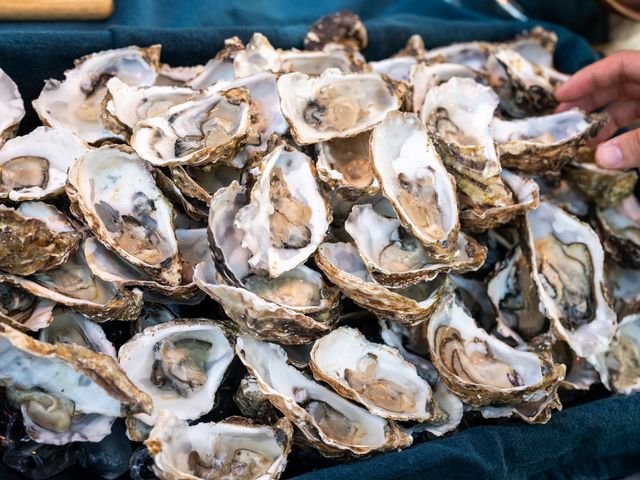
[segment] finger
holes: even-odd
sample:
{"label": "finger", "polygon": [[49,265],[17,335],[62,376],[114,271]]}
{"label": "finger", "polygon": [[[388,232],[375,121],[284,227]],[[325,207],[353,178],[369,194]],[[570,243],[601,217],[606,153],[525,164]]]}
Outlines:
{"label": "finger", "polygon": [[602,129],[595,138],[590,141],[590,145],[594,145],[602,142],[606,140],[622,128],[631,124],[640,118],[640,101],[636,100],[622,99],[607,107],[604,111],[609,115],[609,121]]}
{"label": "finger", "polygon": [[621,51],[592,64],[579,71],[556,90],[556,97],[559,102],[572,102],[591,95],[595,90],[606,89],[627,83],[640,83],[640,52],[626,51]]}
{"label": "finger", "polygon": [[565,102],[561,102],[556,109],[556,112],[560,112],[574,108],[579,108],[586,111],[592,111],[603,107],[622,98],[640,99],[640,81],[637,83],[625,83],[616,85],[608,88],[595,90],[589,93],[588,95],[576,100]]}
{"label": "finger", "polygon": [[603,168],[621,170],[640,166],[640,129],[635,129],[614,138],[600,145],[596,151],[596,163]]}

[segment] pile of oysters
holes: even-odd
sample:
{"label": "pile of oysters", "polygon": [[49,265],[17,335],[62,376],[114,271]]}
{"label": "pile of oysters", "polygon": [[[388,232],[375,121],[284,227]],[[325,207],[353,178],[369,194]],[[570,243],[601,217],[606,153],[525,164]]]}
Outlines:
{"label": "pile of oysters", "polygon": [[[607,122],[606,115],[574,109],[555,114],[554,89],[567,78],[552,67],[556,35],[539,27],[500,43],[471,42],[427,49],[419,36],[411,36],[402,52],[381,61],[366,62],[367,31],[356,15],[341,11],[318,20],[308,31],[303,50],[274,48],[266,37],[256,32],[246,45],[235,36],[205,65],[178,67],[160,63],[160,46],[119,48],[80,57],[62,80],[48,80],[33,106],[44,125],[22,136],[14,136],[25,109],[16,84],[0,69],[0,383],[7,403],[20,412],[27,436],[44,445],[102,441],[118,417],[124,417],[129,440],[145,443],[158,478],[243,479],[280,477],[292,448],[315,449],[324,456],[342,459],[409,447],[413,441],[455,432],[465,414],[543,424],[562,406],[558,390],[588,390],[597,383],[620,395],[640,391],[640,205],[633,193],[637,173],[601,170],[586,144]],[[236,415],[209,421],[235,358],[241,372],[233,398]],[[112,339],[113,325],[128,333],[122,342]]]}

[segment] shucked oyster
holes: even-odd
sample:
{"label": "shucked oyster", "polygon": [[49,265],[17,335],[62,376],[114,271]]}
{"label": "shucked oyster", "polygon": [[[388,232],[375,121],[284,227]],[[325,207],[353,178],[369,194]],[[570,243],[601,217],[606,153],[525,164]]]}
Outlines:
{"label": "shucked oyster", "polygon": [[17,130],[19,123],[25,115],[24,103],[16,84],[13,81],[1,68],[0,71],[0,105],[2,105],[2,113],[0,113],[0,146],[7,139],[13,137]]}
{"label": "shucked oyster", "polygon": [[403,226],[408,229],[434,258],[451,258],[455,252],[459,228],[455,183],[445,168],[418,117],[410,113],[391,112],[373,131],[371,138],[370,152],[374,172],[381,186],[382,191],[389,200]]}
{"label": "shucked oyster", "polygon": [[374,72],[385,75],[396,81],[408,81],[410,77],[410,71],[425,57],[425,49],[424,42],[419,35],[414,35],[409,38],[405,47],[396,54],[388,58],[377,61],[368,62],[368,67]]}
{"label": "shucked oyster", "polygon": [[408,287],[396,289],[387,288],[375,281],[369,272],[353,244],[347,243],[321,243],[314,257],[316,264],[330,280],[340,288],[341,292],[362,307],[372,312],[380,318],[393,320],[404,325],[412,326],[427,321],[440,301],[444,291],[445,275],[440,275],[432,281],[419,282]]}
{"label": "shucked oyster", "polygon": [[428,327],[428,339],[431,358],[445,384],[468,404],[478,407],[495,403],[501,404],[514,405],[541,399],[556,389],[565,372],[564,366],[555,364],[546,356],[533,352],[514,349],[477,326],[474,320],[456,298],[454,290],[450,289],[441,305],[431,318]]}
{"label": "shucked oyster", "polygon": [[35,296],[29,292],[21,288],[4,283],[0,284],[0,323],[5,323],[12,327],[21,331],[37,331],[47,326],[53,319],[52,312],[55,305],[53,301]]}
{"label": "shucked oyster", "polygon": [[242,181],[244,170],[229,164],[219,163],[200,167],[174,167],[170,169],[171,178],[176,186],[185,196],[208,205],[210,204],[212,196],[221,188],[229,186],[234,181]]}
{"label": "shucked oyster", "polygon": [[64,263],[77,248],[81,238],[80,233],[72,226],[67,217],[52,206],[41,202],[23,202],[15,210],[0,204],[0,229],[2,233],[2,241],[0,245],[0,270],[19,275],[28,275],[41,271],[51,270]]}
{"label": "shucked oyster", "polygon": [[75,159],[87,152],[87,145],[75,135],[69,131],[64,129],[44,127],[38,127],[30,133],[7,141],[0,150],[0,199],[8,199],[13,201],[38,200],[55,196],[63,192],[67,177],[67,171]]}
{"label": "shucked oyster", "polygon": [[537,209],[527,214],[526,242],[522,246],[530,251],[531,266],[542,309],[549,321],[556,337],[567,342],[573,351],[581,357],[589,357],[607,349],[615,330],[616,316],[608,303],[604,283],[604,253],[598,237],[592,229],[561,209],[542,201]]}
{"label": "shucked oyster", "polygon": [[214,162],[223,157],[230,157],[246,139],[250,124],[249,96],[246,89],[233,89],[223,92],[218,91],[215,86],[204,90],[189,100],[171,107],[160,115],[146,119],[136,124],[131,137],[131,145],[141,157],[156,166],[201,165]]}
{"label": "shucked oyster", "polygon": [[128,262],[143,269],[162,283],[175,286],[181,284],[181,266],[174,228],[174,209],[157,187],[148,166],[129,147],[108,145],[89,152],[75,162],[69,171],[67,193],[73,204],[72,211],[87,223],[98,239]]}
{"label": "shucked oyster", "polygon": [[606,362],[611,378],[611,383],[617,392],[623,394],[627,395],[640,390],[640,315],[634,314],[624,317],[620,322],[616,331],[616,337],[606,355]]}
{"label": "shucked oyster", "polygon": [[607,115],[599,113],[587,114],[577,109],[573,109],[564,112],[543,116],[511,121],[494,118],[491,124],[491,134],[496,142],[500,161],[504,167],[512,168],[532,175],[559,175],[562,168],[577,155],[579,147],[583,145],[589,138],[595,136],[608,120]]}
{"label": "shucked oyster", "polygon": [[98,442],[108,435],[115,417],[150,411],[152,407],[151,399],[135,387],[113,359],[105,355],[95,353],[83,347],[71,344],[49,344],[40,342],[5,325],[0,324],[0,382],[8,387],[7,393],[11,402],[20,406],[28,435],[37,442],[58,445],[79,441]]}
{"label": "shucked oyster", "polygon": [[640,268],[640,203],[633,193],[623,201],[619,206],[602,210],[597,208],[595,216],[599,234],[602,239],[605,250],[614,259],[624,265],[635,268]]}
{"label": "shucked oyster", "polygon": [[237,339],[236,349],[238,356],[248,369],[256,378],[260,389],[267,397],[271,403],[299,428],[309,442],[324,454],[333,455],[343,452],[350,452],[356,455],[363,455],[378,450],[391,450],[408,446],[413,442],[411,436],[401,431],[397,425],[372,414],[345,399],[318,383],[311,380],[294,367],[287,364],[287,356],[284,350],[277,345],[263,342],[248,335],[242,335]]}
{"label": "shucked oyster", "polygon": [[195,89],[202,89],[210,86],[220,81],[231,81],[235,79],[234,65],[233,64],[235,57],[238,53],[244,50],[244,45],[238,36],[234,36],[224,40],[224,48],[217,53],[214,58],[211,59],[204,65],[199,73],[187,82],[186,86]]}
{"label": "shucked oyster", "polygon": [[[166,408],[182,420],[195,420],[212,409],[215,401],[215,395],[227,368],[233,358],[233,351],[223,331],[215,322],[207,320],[177,320],[149,327],[136,335],[121,347],[118,353],[119,364],[134,384],[153,399],[153,409],[135,417],[146,425],[154,425],[161,411]],[[140,441],[135,421],[128,419],[129,435],[132,439]]]}
{"label": "shucked oyster", "polygon": [[436,413],[437,407],[429,384],[418,375],[415,366],[405,361],[396,349],[368,341],[357,329],[342,327],[316,341],[312,349],[310,366],[315,378],[328,384],[341,395],[365,406],[371,413],[388,419],[424,421],[431,419]]}
{"label": "shucked oyster", "polygon": [[160,45],[155,45],[147,48],[131,47],[104,51],[85,56],[75,61],[75,68],[65,71],[65,80],[61,81],[51,79],[47,81],[40,95],[32,104],[44,125],[67,128],[89,143],[100,142],[117,136],[103,126],[100,120],[101,105],[106,92],[106,83],[112,77],[117,77],[128,85],[152,85],[155,81],[159,65]]}
{"label": "shucked oyster", "polygon": [[267,272],[269,276],[275,277],[303,263],[316,249],[324,237],[331,219],[331,211],[318,187],[311,159],[301,152],[290,147],[282,141],[277,141],[262,159],[259,176],[251,191],[249,204],[239,210],[235,219],[235,227],[244,232],[242,245],[252,252],[248,263],[253,269]]}
{"label": "shucked oyster", "polygon": [[191,426],[168,411],[163,411],[145,443],[155,463],[154,471],[163,480],[202,479],[277,480],[286,466],[288,455],[292,445],[293,428],[288,419],[282,418],[272,426],[254,424],[249,420],[239,417],[231,417],[220,423],[201,423]]}
{"label": "shucked oyster", "polygon": [[479,74],[471,68],[464,65],[452,63],[436,63],[430,64],[420,63],[411,67],[409,80],[413,88],[413,110],[417,115],[421,112],[427,92],[432,88],[444,83],[450,79],[456,77],[477,79]]}
{"label": "shucked oyster", "polygon": [[415,237],[402,226],[398,219],[381,214],[370,204],[354,206],[345,224],[345,229],[353,238],[362,259],[375,280],[389,287],[405,287],[424,280],[433,280],[440,272],[464,272],[476,270],[484,263],[487,250],[470,237],[460,233],[457,241],[455,257],[450,261],[442,261],[431,258]]}
{"label": "shucked oyster", "polygon": [[370,129],[385,118],[387,113],[400,107],[399,93],[391,83],[377,74],[343,74],[333,68],[324,71],[320,77],[315,78],[299,73],[285,74],[278,79],[278,90],[280,95],[282,112],[290,125],[292,135],[298,144],[303,145],[329,140],[338,137],[349,137]]}

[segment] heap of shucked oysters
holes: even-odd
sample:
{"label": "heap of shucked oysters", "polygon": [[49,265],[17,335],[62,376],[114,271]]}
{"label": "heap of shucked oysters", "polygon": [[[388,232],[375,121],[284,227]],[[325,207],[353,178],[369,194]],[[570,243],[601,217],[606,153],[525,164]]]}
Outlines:
{"label": "heap of shucked oysters", "polygon": [[[599,170],[584,143],[606,123],[604,115],[572,110],[554,114],[554,88],[566,78],[552,67],[556,35],[538,27],[504,43],[469,42],[426,50],[420,37],[414,35],[396,56],[367,64],[362,54],[368,34],[356,15],[342,12],[319,19],[305,37],[305,50],[278,50],[257,32],[245,46],[236,36],[205,66],[175,67],[160,63],[160,46],[120,48],[84,56],[59,80],[49,80],[33,105],[44,125],[23,136],[13,137],[25,110],[16,85],[1,71],[0,226],[0,378],[10,403],[21,410],[28,435],[36,441],[55,445],[104,439],[116,417],[125,417],[129,438],[146,443],[160,478],[277,478],[284,470],[291,447],[301,442],[328,456],[361,455],[407,447],[423,431],[438,436],[456,429],[465,411],[474,410],[489,418],[514,416],[531,423],[545,423],[561,405],[557,389],[587,389],[597,381],[623,395],[640,389],[640,205],[633,194],[637,174]],[[244,416],[215,423],[197,423],[212,407],[228,366],[236,354],[248,371],[233,399]],[[180,306],[200,303],[208,296],[223,308],[214,318],[180,319]],[[100,324],[130,321],[132,336],[116,353]],[[344,323],[355,312],[369,311],[380,321],[373,338]],[[203,315],[216,309],[207,298]]]}

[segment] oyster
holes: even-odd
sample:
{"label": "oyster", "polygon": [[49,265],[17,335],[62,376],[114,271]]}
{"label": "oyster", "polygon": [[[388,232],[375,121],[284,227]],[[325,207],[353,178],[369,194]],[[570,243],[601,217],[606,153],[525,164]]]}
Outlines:
{"label": "oyster", "polygon": [[413,35],[407,42],[406,47],[391,57],[378,61],[369,62],[367,66],[374,72],[385,75],[390,78],[396,81],[408,81],[410,78],[410,73],[413,67],[424,58],[425,52],[424,42],[419,35]]}
{"label": "oyster", "polygon": [[244,50],[238,52],[234,60],[234,67],[236,78],[244,78],[262,72],[282,73],[297,72],[310,75],[319,75],[327,69],[335,68],[345,73],[355,72],[359,68],[359,63],[350,52],[337,45],[330,45],[321,51],[280,50],[274,48],[266,37],[259,33],[255,32]]}
{"label": "oyster", "polygon": [[29,134],[7,141],[0,150],[0,199],[8,199],[13,201],[36,200],[44,199],[56,196],[62,193],[67,179],[67,171],[75,159],[87,152],[87,145],[70,131],[62,129],[45,127],[38,127]]}
{"label": "oyster", "polygon": [[204,68],[204,65],[184,66],[173,66],[161,62],[155,84],[157,86],[172,86],[181,87],[188,83],[202,72]]}
{"label": "oyster", "polygon": [[232,157],[234,152],[243,144],[249,131],[250,120],[249,96],[246,89],[239,88],[221,92],[215,86],[204,90],[189,100],[171,107],[160,115],[138,122],[133,130],[130,141],[131,145],[141,157],[156,166],[201,165],[215,162],[224,157]]}
{"label": "oyster", "polygon": [[149,327],[168,322],[179,318],[176,306],[174,305],[161,305],[161,304],[146,302],[136,322],[135,329],[132,330],[134,334],[138,333]]}
{"label": "oyster", "polygon": [[160,46],[155,45],[147,48],[129,47],[104,51],[85,56],[75,61],[74,68],[65,72],[65,81],[48,80],[38,98],[33,101],[33,106],[44,125],[67,128],[87,142],[96,143],[119,136],[106,129],[100,121],[101,105],[106,92],[106,83],[112,77],[117,77],[128,85],[137,86],[154,84],[159,66]]}
{"label": "oyster", "polygon": [[464,65],[452,63],[436,63],[430,64],[420,63],[411,67],[409,75],[409,81],[413,88],[413,99],[412,108],[415,113],[420,114],[427,93],[431,88],[436,87],[454,77],[478,80],[479,74],[471,68]]}
{"label": "oyster", "polygon": [[[153,409],[148,412],[139,414],[134,418],[147,425],[154,425],[162,410],[166,409],[182,420],[194,420],[210,411],[214,405],[216,392],[233,357],[233,350],[222,329],[213,321],[203,320],[176,320],[149,327],[134,336],[119,349],[118,360],[121,367],[134,384],[153,399]],[[133,418],[127,421],[128,434],[133,440],[140,441],[141,434]]]}
{"label": "oyster", "polygon": [[287,364],[287,356],[283,349],[277,345],[263,342],[248,335],[242,335],[237,339],[236,350],[238,355],[250,372],[256,377],[260,390],[268,397],[269,401],[300,429],[308,441],[326,455],[334,455],[341,452],[350,452],[356,455],[364,455],[375,450],[391,450],[408,446],[413,442],[411,436],[401,431],[396,424],[371,414],[366,410],[353,404],[320,384],[309,379],[294,367]]}
{"label": "oyster", "polygon": [[498,403],[514,405],[541,399],[556,388],[565,373],[564,366],[555,364],[545,355],[527,351],[514,349],[477,326],[475,321],[456,298],[453,289],[449,289],[443,301],[430,320],[428,327],[428,339],[431,358],[445,384],[465,402],[477,407]]}
{"label": "oyster", "polygon": [[559,339],[566,341],[574,352],[581,357],[588,357],[606,350],[614,334],[617,316],[608,304],[604,283],[604,253],[597,235],[589,226],[552,204],[542,201],[537,209],[527,214],[526,242],[522,247],[529,250],[532,272],[543,313],[549,319],[554,335]]}
{"label": "oyster", "polygon": [[113,359],[105,355],[95,353],[83,347],[71,344],[49,344],[40,342],[6,325],[0,324],[0,382],[8,387],[8,394],[11,402],[20,406],[28,435],[37,442],[58,445],[76,441],[97,442],[109,434],[115,417],[150,411],[152,407],[151,399],[135,387]]}
{"label": "oyster", "polygon": [[0,204],[0,229],[2,233],[2,241],[0,245],[0,270],[19,275],[30,275],[34,273],[53,269],[66,262],[70,255],[77,249],[81,239],[80,233],[76,231],[65,215],[52,206],[41,202],[23,202],[15,209]]}
{"label": "oyster", "polygon": [[135,320],[139,314],[142,306],[142,293],[138,290],[128,290],[104,281],[93,275],[87,264],[82,243],[75,253],[63,264],[51,270],[34,274],[27,277],[0,273],[0,281],[21,288],[38,297],[45,298],[57,303],[68,306],[96,321],[121,320]]}
{"label": "oyster", "polygon": [[106,127],[115,133],[129,137],[133,129],[137,123],[148,118],[162,115],[173,106],[185,102],[197,92],[187,87],[161,86],[129,86],[117,77],[113,77],[106,83],[107,93],[102,104],[101,120]]}
{"label": "oyster", "polygon": [[272,426],[254,424],[249,420],[239,417],[232,417],[217,423],[201,423],[193,426],[164,410],[145,443],[155,463],[154,471],[163,480],[175,480],[200,478],[205,479],[278,479],[286,465],[292,442],[293,430],[291,423],[286,419],[282,418]]}
{"label": "oyster", "polygon": [[455,43],[445,46],[434,48],[428,51],[424,56],[424,60],[428,63],[436,61],[454,64],[464,65],[475,70],[480,70],[484,69],[491,53],[493,52],[494,47],[491,43],[473,41],[467,42]]}
{"label": "oyster", "polygon": [[181,284],[181,265],[173,223],[175,214],[172,206],[158,189],[147,165],[129,147],[108,145],[92,151],[77,159],[69,171],[67,193],[72,202],[74,214],[85,221],[100,241],[128,262],[146,271],[161,283],[173,286]]}
{"label": "oyster", "polygon": [[543,116],[511,121],[494,118],[491,124],[491,133],[496,142],[500,161],[504,167],[516,169],[523,172],[535,175],[559,175],[562,168],[577,155],[578,149],[591,137],[595,136],[608,120],[608,115],[599,113],[587,114],[577,109],[573,109],[564,112]]}
{"label": "oyster", "polygon": [[640,391],[640,315],[634,314],[622,318],[616,330],[616,337],[609,350],[606,355],[606,363],[610,373],[611,379],[611,383],[616,392],[626,395]]}
{"label": "oyster", "polygon": [[238,210],[235,220],[235,227],[243,232],[242,246],[251,251],[251,256],[248,261],[252,269],[266,272],[270,277],[276,277],[294,268],[304,262],[316,249],[323,240],[331,220],[331,211],[318,187],[315,177],[315,170],[309,157],[287,145],[282,141],[277,141],[262,159],[259,176],[251,191],[249,204]]}
{"label": "oyster", "polygon": [[619,206],[602,210],[596,209],[595,214],[596,224],[606,252],[616,261],[628,267],[640,268],[640,203],[633,193],[624,200]]}
{"label": "oyster", "polygon": [[370,154],[373,165],[373,170],[381,186],[382,192],[390,202],[403,226],[409,230],[433,258],[451,258],[456,249],[459,227],[455,182],[446,169],[429,138],[425,129],[416,115],[411,113],[391,112],[373,131],[370,143]]}
{"label": "oyster", "polygon": [[15,286],[1,282],[0,287],[0,323],[5,323],[15,329],[26,332],[31,331],[37,331],[51,323],[53,316],[52,312],[56,302],[43,298],[37,297],[27,291]]}
{"label": "oyster", "polygon": [[370,129],[385,118],[387,113],[400,107],[399,93],[394,85],[377,74],[343,74],[334,69],[325,70],[317,79],[300,73],[285,74],[277,80],[282,112],[289,123],[292,136],[298,144],[305,145],[333,139],[353,136]]}
{"label": "oyster", "polygon": [[405,361],[396,349],[368,341],[357,329],[341,327],[316,341],[312,350],[310,366],[315,378],[326,383],[342,396],[362,404],[373,414],[389,419],[405,421],[425,421],[431,419],[436,413],[437,407],[429,384],[419,376],[414,365]]}
{"label": "oyster", "polygon": [[186,196],[197,201],[210,204],[212,196],[220,189],[228,186],[234,181],[242,181],[244,171],[232,165],[219,163],[202,167],[174,167],[170,169],[171,178],[179,190]]}
{"label": "oyster", "polygon": [[13,80],[0,68],[0,104],[4,108],[0,117],[0,146],[7,139],[14,136],[21,121],[25,114],[24,103],[17,86]]}
{"label": "oyster", "polygon": [[619,318],[636,313],[640,313],[640,292],[637,287],[640,283],[640,269],[625,268],[614,262],[605,262],[605,271],[607,279],[608,289],[612,297],[616,313]]}
{"label": "oyster", "polygon": [[114,359],[117,359],[115,349],[112,343],[108,340],[104,331],[100,325],[90,320],[86,317],[67,308],[56,307],[53,311],[53,321],[45,328],[40,331],[39,336],[39,341],[52,344],[70,344],[79,345],[91,351],[104,354]]}
{"label": "oyster", "polygon": [[208,61],[199,73],[185,85],[194,89],[202,89],[210,86],[219,81],[231,81],[235,79],[234,62],[235,56],[240,52],[244,50],[244,45],[239,37],[235,36],[224,40],[224,48],[217,53],[214,58]]}
{"label": "oyster", "polygon": [[515,174],[504,169],[500,175],[505,186],[512,192],[514,201],[511,205],[487,207],[475,204],[472,199],[463,193],[459,193],[460,205],[460,219],[465,231],[478,232],[489,230],[510,222],[515,218],[537,208],[539,201],[539,186],[535,180]]}
{"label": "oyster", "polygon": [[575,158],[566,165],[562,172],[577,189],[585,195],[601,209],[613,208],[619,205],[622,201],[633,193],[639,176],[634,170],[624,171],[599,168],[594,162],[595,150],[588,147],[581,147]]}
{"label": "oyster", "polygon": [[527,60],[542,67],[553,67],[553,56],[558,39],[556,33],[552,31],[546,30],[539,25],[527,32],[506,43],[506,47],[511,50],[516,52]]}
{"label": "oyster", "polygon": [[434,279],[440,272],[466,272],[476,270],[482,266],[486,257],[487,250],[470,237],[460,233],[457,241],[455,258],[450,261],[441,261],[431,258],[416,238],[401,225],[398,219],[381,214],[370,204],[354,206],[345,224],[345,229],[352,237],[362,259],[375,280],[389,287],[405,287],[421,281]]}
{"label": "oyster", "polygon": [[368,36],[366,28],[360,19],[358,15],[348,10],[343,10],[323,16],[313,24],[309,28],[304,40],[304,46],[306,50],[322,50],[328,45],[340,45],[346,48],[359,51],[364,50],[368,42]]}
{"label": "oyster", "polygon": [[411,326],[427,321],[438,305],[444,292],[445,275],[439,275],[432,281],[419,282],[404,288],[395,289],[387,288],[373,280],[365,265],[352,243],[324,243],[319,246],[314,258],[316,264],[331,281],[340,288],[341,292],[362,307],[370,311],[380,318],[385,319],[390,319],[401,324]]}

